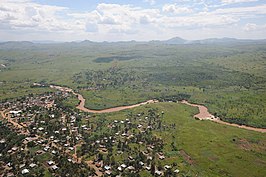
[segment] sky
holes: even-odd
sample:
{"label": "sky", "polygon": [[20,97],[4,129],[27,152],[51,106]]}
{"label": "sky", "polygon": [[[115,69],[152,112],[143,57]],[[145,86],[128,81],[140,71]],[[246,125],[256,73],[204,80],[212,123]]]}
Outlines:
{"label": "sky", "polygon": [[83,40],[102,41],[124,41],[135,40],[139,41],[160,40],[165,40],[174,37],[180,37],[189,40],[230,37],[244,39],[266,39],[266,0],[162,0],[64,0],[0,0],[0,41],[79,41]]}

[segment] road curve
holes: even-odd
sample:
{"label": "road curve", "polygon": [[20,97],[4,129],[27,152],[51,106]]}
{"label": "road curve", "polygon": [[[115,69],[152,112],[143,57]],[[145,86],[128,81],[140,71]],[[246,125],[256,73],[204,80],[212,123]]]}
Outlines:
{"label": "road curve", "polygon": [[[134,108],[142,105],[160,102],[157,100],[148,100],[148,101],[132,105],[126,106],[122,106],[111,108],[100,110],[96,110],[90,109],[85,107],[85,98],[80,94],[75,92],[71,89],[70,88],[52,85],[49,86],[52,88],[57,89],[61,91],[68,92],[72,93],[77,96],[78,100],[80,101],[76,108],[82,111],[92,113],[108,113],[120,111],[122,110]],[[216,117],[210,113],[209,114],[208,108],[202,105],[194,104],[187,102],[189,101],[183,100],[182,99],[181,103],[184,104],[191,106],[196,107],[199,109],[199,113],[193,116],[201,120],[210,120],[217,123],[227,125],[236,127],[244,129],[251,130],[259,132],[264,133],[266,132],[266,129],[260,128],[251,127],[243,125],[240,125],[232,123],[225,122],[221,120],[219,119],[221,118]]]}
{"label": "road curve", "polygon": [[100,110],[96,110],[90,109],[85,107],[85,101],[86,101],[84,97],[80,94],[75,92],[71,89],[66,87],[57,86],[53,85],[50,85],[50,88],[58,89],[58,90],[71,93],[77,96],[78,100],[80,101],[76,108],[82,111],[92,113],[108,113],[121,111],[126,109],[130,109],[147,104],[153,103],[157,103],[159,101],[157,100],[150,100],[140,103],[132,105],[124,106],[122,106],[111,108]]}
{"label": "road curve", "polygon": [[198,107],[199,111],[199,113],[193,116],[201,120],[210,120],[217,123],[240,128],[250,130],[259,132],[264,133],[266,132],[266,129],[260,128],[251,127],[243,125],[233,124],[235,123],[230,123],[223,121],[218,117],[216,117],[210,113],[208,112],[208,108],[202,105],[194,104],[187,102],[189,101],[183,100],[182,99],[181,103],[191,106],[196,107]]}
{"label": "road curve", "polygon": [[76,94],[80,102],[78,106],[76,108],[80,110],[85,112],[96,113],[108,113],[115,112],[127,109],[131,109],[139,106],[147,104],[154,103],[158,102],[158,100],[148,100],[148,101],[136,104],[127,106],[122,106],[111,108],[101,110],[97,110],[89,109],[85,107],[85,101],[86,101],[82,95],[76,93],[75,96]]}

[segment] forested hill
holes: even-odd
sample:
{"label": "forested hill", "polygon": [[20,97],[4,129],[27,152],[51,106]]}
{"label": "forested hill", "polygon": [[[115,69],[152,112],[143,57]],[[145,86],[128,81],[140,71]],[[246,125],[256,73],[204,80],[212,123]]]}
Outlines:
{"label": "forested hill", "polygon": [[224,38],[210,38],[198,40],[188,40],[178,37],[174,37],[167,40],[163,40],[141,41],[125,41],[109,42],[103,41],[105,42],[96,42],[88,40],[78,41],[69,42],[49,41],[12,41],[0,42],[0,48],[20,48],[35,47],[39,46],[56,45],[64,44],[66,47],[66,45],[71,46],[71,45],[76,46],[97,45],[101,45],[130,44],[165,44],[171,45],[194,44],[209,44],[230,45],[245,44],[266,44],[266,39],[248,39]]}

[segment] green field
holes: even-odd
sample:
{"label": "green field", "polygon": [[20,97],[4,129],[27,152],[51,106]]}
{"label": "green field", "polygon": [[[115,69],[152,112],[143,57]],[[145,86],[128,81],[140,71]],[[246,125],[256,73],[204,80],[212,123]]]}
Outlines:
{"label": "green field", "polygon": [[[161,138],[164,142],[164,146],[163,151],[166,156],[166,159],[161,161],[157,161],[156,165],[162,164],[161,165],[177,163],[177,167],[180,171],[181,176],[235,176],[255,176],[259,177],[266,173],[265,169],[266,157],[266,148],[265,150],[266,137],[264,134],[219,124],[209,121],[201,121],[193,119],[192,116],[197,112],[196,108],[181,104],[175,103],[159,103],[136,108],[132,110],[123,111],[118,113],[107,114],[104,116],[107,121],[106,124],[115,120],[125,120],[128,116],[128,114],[133,114],[144,113],[151,108],[159,110],[158,112],[164,111],[165,114],[163,120],[164,124],[175,124],[177,128],[164,131],[153,131],[154,135]],[[98,135],[105,134],[109,131],[105,128],[96,130]],[[184,151],[192,159],[189,162],[179,151]],[[93,118],[93,122],[97,123],[103,116]],[[118,163],[123,160],[123,157],[115,156],[116,160]],[[141,171],[141,176],[149,176],[149,173],[145,171]],[[176,149],[173,149],[172,142],[175,144]],[[115,148],[112,153],[113,154],[117,153]]]}
{"label": "green field", "polygon": [[[130,43],[107,43],[74,43],[52,44],[4,43],[0,47],[0,63],[7,67],[0,67],[0,100],[4,100],[34,93],[38,94],[49,90],[45,88],[29,88],[33,82],[38,82],[61,85],[70,87],[81,93],[87,99],[86,106],[92,109],[100,109],[137,103],[150,99],[157,98],[161,99],[175,97],[179,94],[188,94],[190,101],[203,104],[209,107],[211,112],[220,116],[223,120],[256,127],[266,127],[265,113],[266,103],[266,73],[266,44],[252,44],[204,45],[197,44],[185,45],[170,45],[151,43]],[[64,102],[72,106],[77,104],[73,98]]]}
{"label": "green field", "polygon": [[[108,125],[115,120],[123,120],[137,113],[147,114],[151,108],[159,112],[164,111],[163,124],[167,125],[165,129],[156,129],[146,136],[150,138],[160,138],[163,142],[163,152],[166,156],[165,160],[155,162],[158,167],[167,164],[175,164],[180,171],[180,176],[235,176],[260,177],[266,174],[266,138],[265,134],[219,124],[209,121],[201,121],[193,119],[193,115],[198,112],[196,108],[181,104],[167,102],[185,99],[198,104],[204,104],[209,108],[210,112],[218,116],[224,121],[256,127],[266,128],[266,44],[255,44],[202,45],[198,44],[186,45],[170,45],[151,43],[74,43],[52,44],[6,43],[0,45],[0,64],[5,64],[0,69],[0,101],[4,102],[31,94],[40,94],[46,92],[57,91],[46,87],[32,87],[33,83],[52,84],[70,87],[85,97],[87,108],[96,109],[101,109],[138,103],[151,99],[158,99],[162,102],[119,112],[101,115],[92,115],[91,123],[95,130],[86,139],[108,136],[112,133]],[[131,143],[128,147],[134,150],[123,155],[114,155],[117,164],[121,164],[124,159],[138,148],[143,151],[145,147]],[[68,99],[62,100],[61,104],[68,108],[74,108],[78,103],[77,98],[72,94]],[[50,158],[49,154],[44,154],[38,157],[40,161],[45,161]],[[84,155],[84,159],[93,159],[92,151]],[[149,172],[142,170],[138,173],[142,176],[150,176]],[[118,152],[116,146],[112,151],[112,156]],[[50,176],[50,172],[46,171],[46,176]],[[81,123],[87,123],[84,119]],[[134,127],[132,131],[138,131]]]}

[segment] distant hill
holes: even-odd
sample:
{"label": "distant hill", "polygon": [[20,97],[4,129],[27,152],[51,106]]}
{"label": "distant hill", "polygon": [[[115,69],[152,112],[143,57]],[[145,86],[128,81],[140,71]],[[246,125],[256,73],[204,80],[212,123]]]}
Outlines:
{"label": "distant hill", "polygon": [[33,43],[28,41],[7,41],[9,42],[4,42],[0,43],[0,48],[5,49],[21,49],[34,47],[36,44]]}
{"label": "distant hill", "polygon": [[156,41],[158,42],[166,44],[174,44],[172,45],[179,44],[226,44],[243,43],[266,43],[266,40],[264,39],[259,40],[245,39],[227,38],[210,38],[199,40],[186,40],[182,38],[178,37],[176,37],[163,41]]}
{"label": "distant hill", "polygon": [[245,43],[260,42],[258,43],[262,42],[265,43],[266,41],[265,39],[259,40],[244,39],[228,38],[207,38],[209,39],[197,40],[192,41],[189,43],[200,44],[224,44],[241,43]]}
{"label": "distant hill", "polygon": [[34,43],[29,41],[8,41],[6,42],[1,42],[0,45],[18,45],[16,44],[25,45],[34,45]]}
{"label": "distant hill", "polygon": [[179,37],[175,37],[167,40],[163,40],[141,41],[134,41],[136,40],[127,41],[107,42],[108,41],[100,42],[96,42],[88,40],[79,41],[67,42],[45,41],[16,41],[0,42],[0,48],[4,49],[5,48],[9,49],[10,48],[18,48],[18,49],[35,47],[47,45],[54,45],[75,46],[81,46],[100,45],[126,45],[147,44],[156,44],[161,45],[159,44],[174,45],[195,44],[201,44],[205,45],[210,44],[218,44],[222,45],[237,44],[254,43],[259,44],[264,44],[266,43],[266,39],[261,39],[257,40],[251,39],[247,39],[225,38],[210,38],[199,40],[187,40]]}
{"label": "distant hill", "polygon": [[207,44],[222,43],[233,43],[238,42],[241,40],[234,38],[207,38],[209,39],[197,40],[191,41],[192,43]]}
{"label": "distant hill", "polygon": [[188,42],[188,41],[182,38],[178,37],[175,37],[168,40],[164,41],[161,42],[168,44],[184,44]]}

